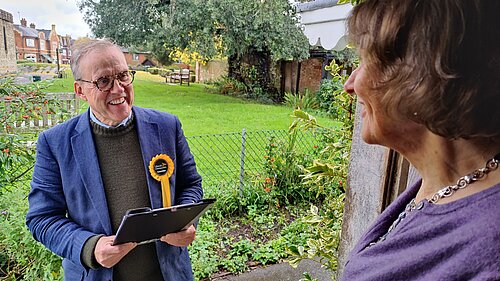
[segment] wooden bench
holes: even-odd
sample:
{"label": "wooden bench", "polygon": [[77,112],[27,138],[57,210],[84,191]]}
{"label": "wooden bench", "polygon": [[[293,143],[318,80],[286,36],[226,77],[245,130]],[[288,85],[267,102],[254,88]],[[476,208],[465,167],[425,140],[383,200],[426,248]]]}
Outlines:
{"label": "wooden bench", "polygon": [[182,69],[180,70],[175,70],[167,74],[165,78],[165,82],[168,83],[178,83],[182,86],[183,82],[187,82],[188,87],[190,83],[190,70],[188,69]]}

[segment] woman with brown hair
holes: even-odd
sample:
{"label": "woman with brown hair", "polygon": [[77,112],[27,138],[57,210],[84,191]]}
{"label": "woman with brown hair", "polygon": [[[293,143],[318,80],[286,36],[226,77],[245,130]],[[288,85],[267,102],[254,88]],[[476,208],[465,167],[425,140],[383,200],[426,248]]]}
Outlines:
{"label": "woman with brown hair", "polygon": [[348,20],[348,28],[351,41],[358,49],[362,61],[345,84],[345,90],[357,96],[362,109],[362,138],[366,143],[383,145],[399,152],[417,169],[422,178],[397,198],[379,217],[354,248],[348,258],[342,280],[500,280],[500,171],[498,167],[500,160],[500,47],[500,0],[366,0],[354,8]]}

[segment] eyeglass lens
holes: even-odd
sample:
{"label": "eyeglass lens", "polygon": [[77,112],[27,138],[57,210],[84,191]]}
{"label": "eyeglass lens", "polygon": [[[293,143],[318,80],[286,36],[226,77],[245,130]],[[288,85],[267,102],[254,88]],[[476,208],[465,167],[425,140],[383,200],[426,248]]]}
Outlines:
{"label": "eyeglass lens", "polygon": [[116,78],[122,86],[126,86],[130,85],[133,81],[134,75],[134,73],[129,71],[124,71],[124,72],[117,74],[113,76],[107,76],[97,79],[96,84],[96,85],[100,90],[105,91],[109,90],[113,87],[114,81]]}

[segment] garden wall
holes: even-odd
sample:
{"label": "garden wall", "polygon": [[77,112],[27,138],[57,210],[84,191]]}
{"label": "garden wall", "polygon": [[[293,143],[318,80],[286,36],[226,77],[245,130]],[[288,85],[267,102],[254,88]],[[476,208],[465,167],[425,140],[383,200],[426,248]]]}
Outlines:
{"label": "garden wall", "polygon": [[223,76],[227,75],[228,69],[228,64],[227,60],[215,60],[205,63],[207,64],[196,63],[196,82],[203,83],[209,82],[217,80]]}
{"label": "garden wall", "polygon": [[321,79],[323,73],[324,57],[312,57],[301,62],[295,61],[281,61],[281,84],[279,88],[281,92],[290,92],[292,93],[303,92],[307,89],[311,92],[315,92],[319,90]]}
{"label": "garden wall", "polygon": [[12,14],[0,9],[0,75],[8,72],[12,72],[17,70],[16,59],[16,51],[15,47],[14,30],[13,19]]}

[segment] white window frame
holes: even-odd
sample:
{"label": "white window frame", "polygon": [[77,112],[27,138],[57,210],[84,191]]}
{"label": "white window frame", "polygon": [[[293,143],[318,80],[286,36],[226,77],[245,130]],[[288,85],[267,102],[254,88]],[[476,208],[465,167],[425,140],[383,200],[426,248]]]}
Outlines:
{"label": "white window frame", "polygon": [[40,48],[41,50],[45,50],[46,49],[45,40],[41,39],[40,40]]}
{"label": "white window frame", "polygon": [[139,54],[132,54],[132,60],[135,61],[139,61]]}
{"label": "white window frame", "polygon": [[26,46],[29,47],[35,47],[35,39],[31,38],[26,38]]}

